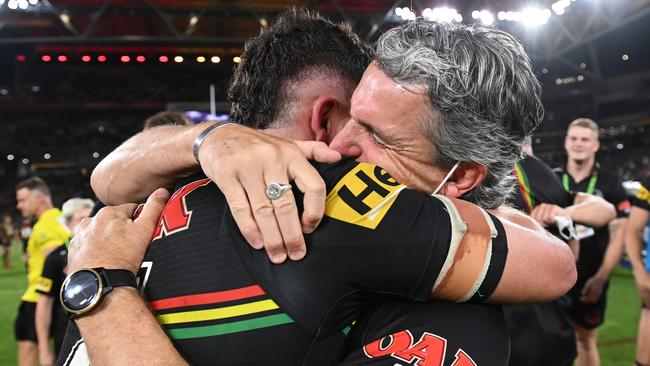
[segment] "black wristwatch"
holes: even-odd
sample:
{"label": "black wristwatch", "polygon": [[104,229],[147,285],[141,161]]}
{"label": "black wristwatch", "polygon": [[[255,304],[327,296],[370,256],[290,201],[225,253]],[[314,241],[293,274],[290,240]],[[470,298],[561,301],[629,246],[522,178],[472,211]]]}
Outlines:
{"label": "black wristwatch", "polygon": [[79,316],[88,313],[94,309],[100,304],[104,297],[116,287],[123,286],[137,287],[135,276],[131,271],[123,269],[107,269],[101,268],[83,269],[68,275],[62,285],[60,293],[60,300],[63,307],[67,312],[73,316]]}

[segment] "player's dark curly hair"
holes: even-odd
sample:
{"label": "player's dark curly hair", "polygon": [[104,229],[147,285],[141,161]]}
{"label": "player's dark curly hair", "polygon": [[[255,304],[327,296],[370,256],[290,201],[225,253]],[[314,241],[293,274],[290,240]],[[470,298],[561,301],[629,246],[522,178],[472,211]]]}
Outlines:
{"label": "player's dark curly hair", "polygon": [[372,59],[372,50],[360,40],[348,24],[335,24],[316,13],[302,8],[294,9],[285,12],[278,17],[274,25],[261,31],[259,35],[247,41],[244,52],[232,78],[228,92],[228,98],[232,102],[231,120],[255,128],[267,128],[271,122],[276,121],[283,111],[287,110],[286,94],[281,90],[286,81],[294,81],[298,74],[310,67],[323,67],[355,85],[359,82],[365,69]]}

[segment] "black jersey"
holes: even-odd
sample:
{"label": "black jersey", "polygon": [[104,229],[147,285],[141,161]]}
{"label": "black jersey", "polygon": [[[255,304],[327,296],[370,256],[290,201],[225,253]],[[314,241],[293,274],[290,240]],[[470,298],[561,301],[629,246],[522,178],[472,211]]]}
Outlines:
{"label": "black jersey", "polygon": [[[509,364],[513,366],[558,365],[571,365],[577,354],[574,331],[570,321],[563,308],[570,301],[567,297],[545,304],[536,304],[504,306],[504,312],[511,340],[511,356]],[[518,183],[517,194],[510,197],[509,202],[515,207],[523,211],[530,213],[534,207],[542,203],[554,204],[561,207],[572,205],[575,199],[575,194],[567,191],[550,167],[536,157],[528,155],[516,166],[514,173]],[[557,235],[557,231],[554,227],[551,232]]]}
{"label": "black jersey", "polygon": [[431,365],[440,366],[473,366],[477,365],[504,366],[508,364],[509,348],[509,337],[501,307],[482,304],[459,304],[437,301],[424,304],[404,301],[386,301],[372,305],[361,319],[353,327],[349,338],[350,351],[341,365],[350,366],[362,365],[387,366]]}
{"label": "black jersey", "polygon": [[[361,307],[379,295],[422,301],[427,299],[450,251],[451,224],[446,207],[439,199],[409,190],[395,181],[381,168],[348,160],[336,164],[317,166],[327,185],[326,215],[317,231],[305,237],[309,252],[303,260],[277,265],[270,263],[265,252],[252,249],[238,231],[222,194],[210,180],[196,176],[187,180],[170,198],[164,210],[151,247],[145,258],[139,275],[140,285],[156,317],[182,355],[192,364],[309,365],[332,364],[341,359],[344,351],[344,329],[361,316]],[[499,280],[504,267],[507,250],[505,232],[496,223],[498,235],[493,239],[491,265],[471,301],[481,301],[491,294]],[[76,357],[68,353],[59,358],[59,364]],[[79,342],[65,340],[70,348]]]}
{"label": "black jersey", "polygon": [[52,297],[55,299],[52,310],[51,333],[54,341],[56,353],[61,349],[66,328],[68,322],[68,318],[61,305],[59,299],[59,291],[66,276],[67,256],[68,251],[66,245],[61,245],[53,250],[46,258],[41,276],[36,286],[36,291],[42,295]]}
{"label": "black jersey", "polygon": [[650,176],[647,176],[636,193],[632,201],[632,204],[637,207],[641,208],[645,210],[650,211]]}
{"label": "black jersey", "polygon": [[[577,182],[566,172],[564,167],[555,169],[556,173],[562,182],[565,189],[576,192],[584,192],[596,195],[603,198],[614,205],[617,211],[617,217],[626,217],[631,206],[621,182],[619,178],[605,167],[601,167],[597,162],[593,168],[591,175],[579,182]],[[603,227],[594,229],[595,235],[580,240],[580,247],[578,263],[578,281],[577,286],[581,288],[585,281],[596,273],[602,263],[607,246],[609,242],[609,231],[607,225]]]}
{"label": "black jersey", "polygon": [[516,208],[522,211],[530,213],[531,209],[540,203],[549,203],[564,207],[572,205],[576,195],[564,189],[560,181],[551,168],[538,158],[527,154],[516,166],[514,174],[518,182],[518,188],[515,195],[510,196],[508,202]]}

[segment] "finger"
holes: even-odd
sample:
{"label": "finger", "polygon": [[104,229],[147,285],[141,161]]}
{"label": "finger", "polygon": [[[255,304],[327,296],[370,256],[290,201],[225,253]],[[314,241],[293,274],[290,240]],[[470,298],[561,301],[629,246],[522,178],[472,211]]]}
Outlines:
{"label": "finger", "polygon": [[303,204],[304,207],[301,219],[302,229],[303,233],[311,233],[317,228],[321,221],[325,210],[326,188],[325,182],[314,167],[307,161],[300,159],[295,159],[290,162],[288,167],[289,177],[294,180],[300,191],[304,193]]}
{"label": "finger", "polygon": [[[302,231],[301,224],[295,199],[293,192],[290,189],[282,194],[277,200],[271,200],[273,207],[275,218],[283,240],[283,245],[287,252],[290,259],[295,260],[299,260],[303,258],[306,253],[306,247]],[[270,175],[265,178],[266,182],[287,182],[286,172],[284,178],[274,175]]]}
{"label": "finger", "polygon": [[111,206],[103,208],[100,211],[97,216],[100,217],[100,215],[103,216],[110,214],[120,216],[124,215],[125,216],[131,218],[135,209],[140,205],[133,203],[129,203],[116,206]]}
{"label": "finger", "polygon": [[323,142],[317,141],[299,141],[295,141],[295,142],[302,152],[303,156],[304,156],[309,160],[315,160],[319,162],[326,163],[333,163],[339,161],[341,158],[341,154],[335,150],[331,149],[328,145]]}
{"label": "finger", "polygon": [[[147,232],[153,233],[162,212],[169,198],[169,192],[163,188],[159,188],[149,196],[138,218],[133,221]],[[139,206],[134,203],[130,212],[129,217],[131,217],[131,213]]]}
{"label": "finger", "polygon": [[252,213],[248,197],[242,186],[242,182],[234,178],[219,185],[221,190],[225,197],[229,205],[230,210],[237,225],[240,231],[248,243],[255,249],[262,249],[264,246],[263,237]]}
{"label": "finger", "polygon": [[261,233],[265,249],[270,259],[273,263],[282,263],[286,259],[287,255],[281,233],[277,223],[272,202],[265,196],[266,184],[262,176],[249,176],[247,175],[240,178],[249,200],[252,213],[254,218]]}

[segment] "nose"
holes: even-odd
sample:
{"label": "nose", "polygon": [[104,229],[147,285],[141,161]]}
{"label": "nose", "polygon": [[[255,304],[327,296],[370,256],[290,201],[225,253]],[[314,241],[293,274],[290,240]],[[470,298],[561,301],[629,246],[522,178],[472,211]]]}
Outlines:
{"label": "nose", "polygon": [[356,134],[355,127],[356,123],[353,121],[348,121],[346,124],[334,138],[330,144],[330,148],[337,151],[341,154],[345,156],[355,157],[359,157],[362,153],[361,149],[357,142],[359,140],[354,137],[359,134]]}

